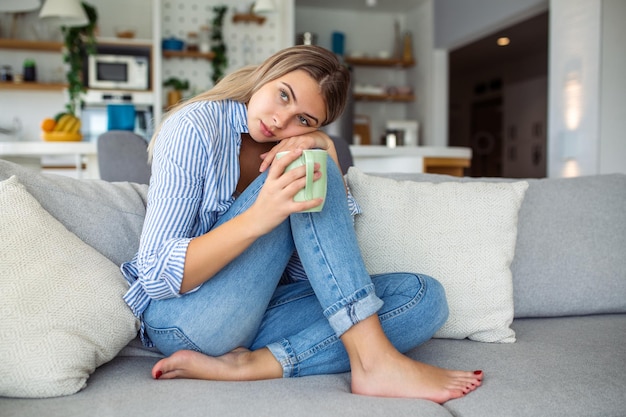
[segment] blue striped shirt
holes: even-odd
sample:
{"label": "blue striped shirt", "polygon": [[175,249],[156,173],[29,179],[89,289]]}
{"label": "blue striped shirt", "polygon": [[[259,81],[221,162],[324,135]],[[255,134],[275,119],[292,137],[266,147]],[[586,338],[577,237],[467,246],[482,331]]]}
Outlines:
{"label": "blue striped shirt", "polygon": [[[121,271],[131,286],[123,298],[136,316],[140,318],[152,299],[163,299],[181,296],[180,291],[187,247],[192,238],[205,234],[229,208],[236,198],[236,188],[239,178],[239,154],[242,133],[248,133],[246,104],[233,101],[204,101],[188,105],[166,119],[162,126],[154,149],[146,215],[138,252],[131,261],[122,264]],[[306,275],[295,253],[287,267],[284,279],[292,281],[306,279]],[[360,209],[350,194],[348,200],[351,213],[356,214]],[[148,347],[152,345],[144,333],[144,327],[142,322],[141,338]]]}

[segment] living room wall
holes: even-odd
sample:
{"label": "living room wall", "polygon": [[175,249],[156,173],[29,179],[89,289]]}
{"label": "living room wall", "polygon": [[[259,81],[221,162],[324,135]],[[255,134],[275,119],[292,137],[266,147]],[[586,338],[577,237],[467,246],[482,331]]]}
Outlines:
{"label": "living room wall", "polygon": [[626,26],[623,22],[626,18],[626,0],[603,0],[602,17],[603,21],[602,30],[601,82],[600,89],[600,135],[602,139],[599,152],[599,173],[621,172],[626,173],[626,141],[624,137],[626,130],[626,102],[624,98],[626,94],[626,78],[623,71],[626,67],[626,55],[624,47],[624,39],[626,39]]}
{"label": "living room wall", "polygon": [[[548,88],[549,92],[548,178],[618,172],[626,173],[626,142],[623,138],[626,127],[626,112],[623,98],[626,94],[626,82],[623,72],[625,58],[623,41],[626,37],[626,27],[622,24],[626,18],[626,3],[622,0],[552,0],[548,2],[537,0],[477,0],[470,3],[462,0],[436,0],[435,5],[435,47],[444,50],[459,46],[459,42],[470,42],[495,29],[523,19],[544,7],[550,9],[550,44]],[[577,128],[577,136],[586,140],[564,149],[563,88],[565,77],[565,63],[571,61],[574,52],[591,58],[588,68],[584,73],[586,89],[583,100],[585,113],[584,123]],[[575,159],[568,156],[575,151]],[[581,8],[591,11],[576,12]],[[445,108],[438,109],[445,112]]]}

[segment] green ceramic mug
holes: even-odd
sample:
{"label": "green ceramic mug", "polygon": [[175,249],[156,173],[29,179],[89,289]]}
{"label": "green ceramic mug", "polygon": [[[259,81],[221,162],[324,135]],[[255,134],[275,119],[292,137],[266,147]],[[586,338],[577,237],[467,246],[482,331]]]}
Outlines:
{"label": "green ceramic mug", "polygon": [[[294,201],[299,202],[307,201],[318,198],[325,199],[327,188],[327,163],[328,155],[327,151],[319,149],[311,149],[307,150],[303,150],[302,155],[287,166],[285,172],[300,166],[306,166],[306,186],[298,192],[294,197]],[[322,177],[315,181],[313,180],[314,176],[314,168],[316,162],[321,166],[319,170],[322,174]],[[318,212],[322,210],[324,203],[319,205],[302,212]],[[285,151],[277,154],[276,157],[278,159],[291,151]]]}

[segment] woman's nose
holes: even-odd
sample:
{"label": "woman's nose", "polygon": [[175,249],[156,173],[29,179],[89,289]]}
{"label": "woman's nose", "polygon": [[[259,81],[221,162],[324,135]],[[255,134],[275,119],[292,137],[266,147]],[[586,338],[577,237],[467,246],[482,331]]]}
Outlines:
{"label": "woman's nose", "polygon": [[286,115],[285,114],[280,112],[276,112],[274,115],[274,125],[278,128],[283,128],[287,119]]}

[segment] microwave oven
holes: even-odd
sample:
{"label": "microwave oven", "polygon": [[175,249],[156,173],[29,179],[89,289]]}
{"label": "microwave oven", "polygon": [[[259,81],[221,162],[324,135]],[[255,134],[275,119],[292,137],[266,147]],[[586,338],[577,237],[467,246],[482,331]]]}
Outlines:
{"label": "microwave oven", "polygon": [[99,54],[88,55],[87,64],[87,87],[97,89],[136,90],[150,90],[150,77],[149,58],[145,56],[133,55]]}

